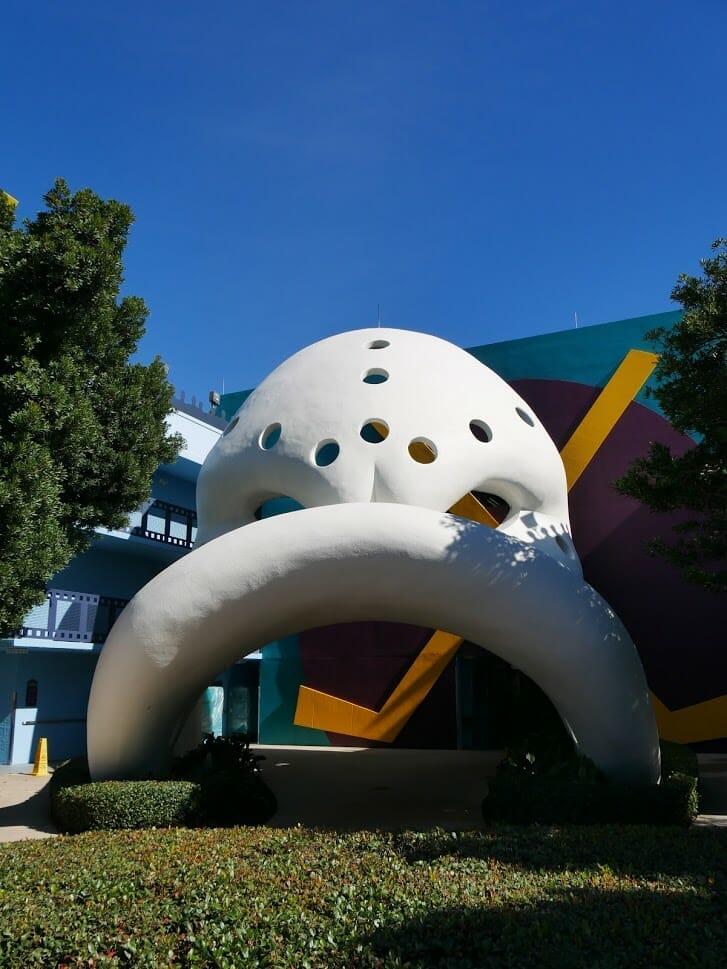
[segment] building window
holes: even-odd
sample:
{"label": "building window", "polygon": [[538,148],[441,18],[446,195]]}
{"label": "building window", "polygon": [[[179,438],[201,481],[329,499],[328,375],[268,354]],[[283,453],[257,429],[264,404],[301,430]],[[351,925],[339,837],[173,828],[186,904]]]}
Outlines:
{"label": "building window", "polygon": [[25,701],[25,707],[37,707],[38,689],[38,683],[36,679],[29,679],[26,684]]}

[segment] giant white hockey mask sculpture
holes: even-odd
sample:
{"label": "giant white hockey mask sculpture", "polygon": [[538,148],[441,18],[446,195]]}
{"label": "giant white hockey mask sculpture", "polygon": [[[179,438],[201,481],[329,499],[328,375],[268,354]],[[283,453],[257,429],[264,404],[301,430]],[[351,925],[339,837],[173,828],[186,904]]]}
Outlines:
{"label": "giant white hockey mask sculpture", "polygon": [[266,378],[234,417],[202,468],[198,489],[199,544],[254,520],[255,510],[268,498],[286,494],[306,507],[355,502],[392,502],[445,511],[472,490],[497,495],[511,507],[501,530],[537,545],[573,567],[579,568],[569,535],[566,482],[562,462],[553,442],[529,406],[499,376],[462,349],[435,337],[407,331],[379,329],[344,333],[315,344],[294,355]]}
{"label": "giant white hockey mask sculpture", "polygon": [[[100,659],[88,710],[89,758],[93,776],[141,776],[160,769],[181,718],[210,679],[241,656],[280,635],[344,620],[389,619],[449,629],[498,653],[533,677],[551,698],[582,749],[610,775],[652,781],[659,779],[658,742],[646,684],[635,648],[614,613],[582,579],[569,528],[565,474],[558,451],[530,407],[503,380],[464,351],[435,337],[390,328],[343,333],[303,349],[275,370],[247,399],[207,458],[198,479],[198,547],[143,588],[114,627]],[[496,495],[509,510],[496,531],[445,513],[472,491]],[[257,508],[277,495],[295,499],[305,510],[257,522]]]}

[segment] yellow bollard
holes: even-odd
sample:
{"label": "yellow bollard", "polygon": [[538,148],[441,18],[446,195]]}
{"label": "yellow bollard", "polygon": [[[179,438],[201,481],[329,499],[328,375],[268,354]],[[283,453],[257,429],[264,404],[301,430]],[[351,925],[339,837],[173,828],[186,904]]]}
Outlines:
{"label": "yellow bollard", "polygon": [[33,770],[31,771],[31,775],[38,776],[48,776],[47,738],[40,738],[36,750]]}

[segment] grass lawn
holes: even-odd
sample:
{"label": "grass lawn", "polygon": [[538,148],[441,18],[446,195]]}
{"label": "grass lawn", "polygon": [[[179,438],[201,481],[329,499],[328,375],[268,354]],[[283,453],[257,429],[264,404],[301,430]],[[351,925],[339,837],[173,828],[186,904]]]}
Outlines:
{"label": "grass lawn", "polygon": [[200,830],[174,829],[91,833],[0,846],[0,967],[194,966],[368,967],[624,967],[696,966],[705,969],[727,966],[727,828],[549,827],[494,827],[482,833],[325,833],[300,829],[247,828]]}

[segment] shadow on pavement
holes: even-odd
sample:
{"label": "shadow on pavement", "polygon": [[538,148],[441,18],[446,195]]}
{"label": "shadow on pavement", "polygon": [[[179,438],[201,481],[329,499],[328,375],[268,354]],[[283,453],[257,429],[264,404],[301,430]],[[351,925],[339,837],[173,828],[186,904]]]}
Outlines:
{"label": "shadow on pavement", "polygon": [[0,780],[1,803],[0,810],[0,841],[20,840],[26,838],[41,837],[59,833],[50,817],[50,802],[49,777],[41,778],[18,773],[1,775]]}
{"label": "shadow on pavement", "polygon": [[262,765],[263,777],[277,797],[279,809],[268,824],[274,827],[291,827],[297,825],[335,830],[424,830],[439,826],[449,830],[475,830],[484,827],[480,807],[487,790],[487,778],[492,775],[503,753],[490,751],[358,749],[259,747],[266,758]]}

